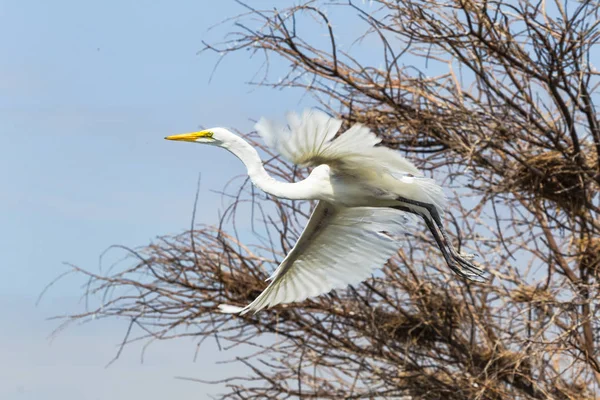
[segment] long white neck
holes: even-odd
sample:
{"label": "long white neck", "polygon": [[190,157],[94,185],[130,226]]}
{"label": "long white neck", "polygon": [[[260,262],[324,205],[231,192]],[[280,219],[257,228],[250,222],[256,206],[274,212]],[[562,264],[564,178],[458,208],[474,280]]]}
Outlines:
{"label": "long white neck", "polygon": [[311,181],[310,177],[300,182],[292,183],[279,181],[270,176],[264,167],[261,159],[258,153],[251,145],[241,138],[235,136],[235,138],[222,147],[228,150],[241,160],[247,168],[248,174],[253,184],[265,192],[277,197],[293,200],[316,199],[317,195],[315,188]]}

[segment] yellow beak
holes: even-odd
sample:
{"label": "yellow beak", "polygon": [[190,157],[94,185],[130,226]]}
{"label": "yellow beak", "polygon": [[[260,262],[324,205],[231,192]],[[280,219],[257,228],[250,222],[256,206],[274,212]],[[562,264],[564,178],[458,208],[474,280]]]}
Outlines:
{"label": "yellow beak", "polygon": [[165,137],[166,140],[183,141],[188,141],[193,142],[197,140],[195,139],[202,138],[212,138],[213,134],[211,131],[206,130],[204,131],[192,132],[188,133],[173,135]]}

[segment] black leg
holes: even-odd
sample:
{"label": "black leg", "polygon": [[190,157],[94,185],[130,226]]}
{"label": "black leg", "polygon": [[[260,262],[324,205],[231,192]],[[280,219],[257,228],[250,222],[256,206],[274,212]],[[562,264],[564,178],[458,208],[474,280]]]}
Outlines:
{"label": "black leg", "polygon": [[433,236],[442,254],[446,261],[449,265],[453,264],[452,257],[451,259],[450,255],[447,250],[447,247],[439,235],[435,227],[425,214],[415,211],[407,207],[398,206],[393,208],[416,215],[422,217]]}
{"label": "black leg", "polygon": [[[477,267],[454,249],[448,236],[444,228],[438,211],[434,204],[426,203],[398,196],[397,200],[413,205],[424,208],[429,214],[429,216],[406,207],[399,206],[394,208],[414,214],[419,215],[423,218],[437,243],[440,250],[448,265],[453,271],[459,275],[472,280],[480,280],[483,275],[483,271]],[[444,240],[443,242],[436,227],[432,224],[431,219],[433,221],[441,233]]]}
{"label": "black leg", "polygon": [[433,220],[436,224],[441,232],[448,245],[450,249],[453,254],[457,253],[453,247],[445,230],[438,211],[436,206],[434,204],[422,202],[402,197],[398,197],[397,200],[405,202],[405,203],[415,205],[426,209],[430,214]]}
{"label": "black leg", "polygon": [[461,269],[457,267],[452,256],[448,252],[448,247],[442,240],[436,228],[426,215],[421,215],[426,224],[428,228],[432,234],[439,248],[449,267],[456,273],[461,276],[465,276]]}

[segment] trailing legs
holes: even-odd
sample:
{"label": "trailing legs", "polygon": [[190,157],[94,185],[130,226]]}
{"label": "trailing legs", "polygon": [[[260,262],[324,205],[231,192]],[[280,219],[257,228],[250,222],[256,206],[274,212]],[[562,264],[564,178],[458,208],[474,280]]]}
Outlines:
{"label": "trailing legs", "polygon": [[464,277],[471,280],[482,281],[484,272],[472,263],[467,256],[458,253],[452,245],[443,225],[438,211],[435,205],[401,197],[396,199],[406,204],[423,208],[425,212],[420,212],[410,207],[404,206],[394,206],[393,208],[421,216],[432,234],[444,258],[451,269],[460,276]]}

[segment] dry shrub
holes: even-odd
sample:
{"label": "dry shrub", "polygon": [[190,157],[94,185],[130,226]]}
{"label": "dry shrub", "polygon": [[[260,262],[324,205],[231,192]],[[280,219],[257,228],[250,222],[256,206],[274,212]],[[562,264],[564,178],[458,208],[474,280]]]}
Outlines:
{"label": "dry shrub", "polygon": [[[205,47],[222,55],[245,50],[265,56],[265,65],[276,59],[284,60],[289,72],[270,81],[269,71],[255,84],[277,88],[298,88],[315,97],[325,110],[345,120],[345,126],[361,121],[383,138],[383,144],[409,153],[409,157],[446,187],[451,203],[445,219],[457,247],[479,255],[491,278],[485,283],[468,283],[450,274],[424,229],[408,233],[404,245],[383,269],[362,284],[305,301],[239,317],[219,314],[217,304],[246,305],[267,285],[263,282],[297,238],[310,209],[307,203],[265,198],[250,189],[247,180],[227,192],[232,202],[219,228],[204,228],[161,239],[107,273],[97,274],[77,267],[75,271],[90,278],[87,293],[100,301],[80,314],[65,316],[66,322],[113,317],[128,318],[141,334],[135,338],[128,330],[124,342],[190,336],[222,346],[249,371],[244,377],[223,377],[227,389],[222,398],[249,399],[277,398],[532,399],[587,399],[600,397],[600,287],[598,271],[600,248],[600,121],[596,111],[598,75],[590,60],[599,52],[599,3],[588,1],[466,1],[376,0],[372,2],[305,2],[280,10],[259,10],[246,5],[247,15],[236,20],[230,41]],[[336,27],[344,23],[365,29],[364,40],[381,54],[364,64],[339,46]],[[254,235],[241,241],[235,234],[236,206],[252,204]],[[271,159],[266,167],[279,179],[296,182],[308,172]],[[333,7],[359,18],[330,20],[325,7]],[[247,358],[236,358],[239,345],[257,350]],[[301,27],[307,27],[323,41],[304,38]]]}

